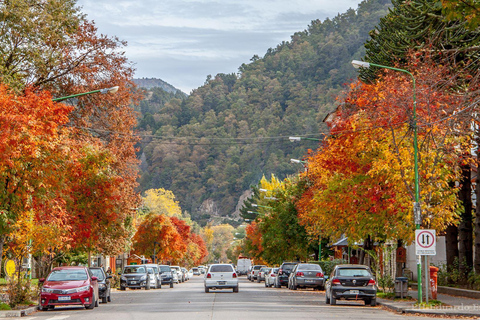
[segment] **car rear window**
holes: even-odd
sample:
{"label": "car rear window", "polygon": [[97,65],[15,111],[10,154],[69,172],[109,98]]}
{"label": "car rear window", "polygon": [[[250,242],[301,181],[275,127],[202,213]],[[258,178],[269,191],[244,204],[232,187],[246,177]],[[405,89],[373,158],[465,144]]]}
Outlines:
{"label": "car rear window", "polygon": [[282,270],[286,270],[291,271],[295,266],[295,264],[285,264],[282,266]]}
{"label": "car rear window", "polygon": [[168,266],[161,266],[159,267],[161,272],[171,272],[171,268]]}
{"label": "car rear window", "polygon": [[317,270],[321,271],[322,270],[320,266],[315,264],[299,264],[297,270]]}
{"label": "car rear window", "polygon": [[256,266],[255,267],[254,265],[253,270],[259,270],[264,266],[258,265]]}
{"label": "car rear window", "polygon": [[371,276],[370,272],[368,270],[364,269],[359,269],[347,268],[345,269],[337,269],[337,274],[338,276],[355,277],[366,277]]}
{"label": "car rear window", "polygon": [[86,271],[82,269],[63,269],[59,270],[53,270],[49,276],[48,275],[47,281],[76,281],[87,280],[88,278]]}
{"label": "car rear window", "polygon": [[210,267],[210,272],[233,272],[233,267],[230,265],[214,265]]}

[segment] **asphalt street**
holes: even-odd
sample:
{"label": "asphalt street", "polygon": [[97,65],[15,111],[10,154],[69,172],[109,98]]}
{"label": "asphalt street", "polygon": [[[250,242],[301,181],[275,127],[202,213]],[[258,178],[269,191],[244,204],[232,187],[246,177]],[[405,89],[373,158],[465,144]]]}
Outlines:
{"label": "asphalt street", "polygon": [[439,319],[434,318],[399,315],[378,307],[364,306],[363,302],[349,302],[339,301],[339,305],[333,306],[325,304],[325,297],[323,292],[308,290],[291,291],[287,289],[266,288],[263,283],[250,283],[244,277],[240,278],[240,284],[239,293],[234,293],[230,290],[204,292],[202,276],[195,276],[191,281],[176,285],[173,289],[166,286],[156,290],[132,290],[112,292],[112,302],[100,306],[92,310],[87,310],[81,307],[58,307],[51,311],[39,311],[22,319],[29,320],[86,320],[137,320],[148,320],[152,319],[173,320],[249,320],[260,319],[264,320],[321,319],[363,319],[367,320],[384,319],[420,320],[427,319]]}

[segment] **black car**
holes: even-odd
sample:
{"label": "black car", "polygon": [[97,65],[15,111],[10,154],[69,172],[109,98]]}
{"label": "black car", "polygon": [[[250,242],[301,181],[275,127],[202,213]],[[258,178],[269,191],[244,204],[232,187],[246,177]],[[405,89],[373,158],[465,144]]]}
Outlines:
{"label": "black car", "polygon": [[324,290],[324,273],[319,264],[305,263],[300,263],[295,266],[290,275],[289,278],[288,288],[292,290],[297,290],[297,288],[312,288],[320,290]]}
{"label": "black car", "polygon": [[290,274],[295,266],[299,263],[297,262],[284,262],[280,267],[278,272],[278,276],[276,277],[275,284],[275,288],[280,288],[283,286],[288,286],[288,282]]}
{"label": "black car", "polygon": [[92,267],[88,269],[90,269],[93,275],[93,276],[97,277],[98,288],[99,292],[99,299],[101,299],[103,304],[104,303],[111,302],[111,287],[110,280],[112,276],[106,274],[103,268],[99,267]]}
{"label": "black car", "polygon": [[148,291],[151,287],[151,283],[154,276],[153,269],[151,276],[148,272],[148,268],[144,265],[130,265],[125,267],[120,277],[120,290],[124,290],[127,288],[135,289],[139,289],[143,288]]}
{"label": "black car", "polygon": [[169,284],[171,289],[174,285],[173,273],[173,270],[167,265],[159,265],[159,269],[161,278],[161,284]]}
{"label": "black car", "polygon": [[376,301],[377,285],[369,266],[359,265],[349,265],[337,265],[332,272],[331,275],[326,284],[326,290],[325,295],[327,304],[335,305],[337,301],[341,299],[348,300],[364,300],[366,305],[376,306]]}

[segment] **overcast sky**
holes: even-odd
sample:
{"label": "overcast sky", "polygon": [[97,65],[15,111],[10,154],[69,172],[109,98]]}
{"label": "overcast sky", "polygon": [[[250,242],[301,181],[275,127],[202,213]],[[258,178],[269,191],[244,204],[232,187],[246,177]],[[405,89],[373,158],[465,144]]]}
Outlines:
{"label": "overcast sky", "polygon": [[241,63],[248,63],[254,55],[263,56],[269,48],[273,48],[283,41],[288,41],[295,32],[305,30],[312,20],[319,19],[332,18],[350,8],[356,9],[361,0],[180,0],[78,0],[78,4],[89,20],[95,20],[99,33],[117,37],[128,42],[126,54],[130,61],[135,63],[136,72],[135,77],[159,78],[187,93],[203,85],[208,75],[215,75],[219,73],[236,73]]}

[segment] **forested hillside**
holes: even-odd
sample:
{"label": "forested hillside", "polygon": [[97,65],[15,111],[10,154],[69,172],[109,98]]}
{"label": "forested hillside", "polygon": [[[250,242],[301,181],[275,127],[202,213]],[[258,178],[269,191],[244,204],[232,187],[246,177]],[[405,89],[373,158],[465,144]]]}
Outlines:
{"label": "forested hillside", "polygon": [[138,128],[144,137],[139,154],[142,160],[142,171],[141,186],[142,190],[161,187],[173,191],[183,208],[191,213],[194,220],[204,224],[212,215],[229,216],[233,214],[240,197],[253,184],[257,184],[263,175],[269,176],[272,172],[280,179],[303,168],[290,162],[289,158],[302,158],[309,148],[316,148],[317,141],[305,140],[295,144],[289,141],[288,136],[301,136],[321,139],[324,126],[322,120],[335,106],[335,97],[345,83],[357,76],[350,63],[352,59],[361,59],[365,53],[364,44],[380,18],[386,15],[391,4],[390,0],[369,0],[361,3],[356,11],[352,9],[330,20],[312,22],[308,29],[293,35],[290,40],[268,50],[263,58],[254,56],[250,63],[240,66],[238,74],[219,74],[214,77],[208,77],[204,85],[194,90],[187,99],[180,93],[168,93],[158,88],[140,106],[142,114]]}

